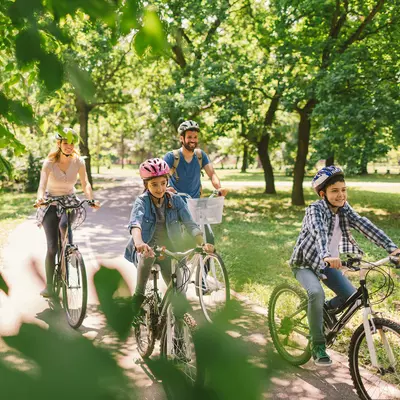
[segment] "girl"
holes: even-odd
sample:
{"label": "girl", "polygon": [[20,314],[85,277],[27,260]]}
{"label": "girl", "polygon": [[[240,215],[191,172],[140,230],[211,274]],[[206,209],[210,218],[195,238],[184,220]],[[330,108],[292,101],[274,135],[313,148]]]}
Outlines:
{"label": "girl", "polygon": [[[182,222],[187,230],[195,239],[197,245],[203,245],[203,238],[202,233],[197,224],[193,221],[186,205],[180,196],[167,192],[167,187],[170,169],[167,163],[163,159],[155,158],[147,160],[140,165],[139,171],[145,187],[144,193],[137,198],[133,206],[128,227],[131,237],[125,252],[125,258],[137,266],[137,284],[133,298],[133,312],[135,316],[139,313],[140,307],[145,297],[144,293],[146,284],[150,274],[152,266],[156,260],[152,248],[156,245],[165,247],[174,251],[182,250],[183,237],[181,227]],[[157,260],[164,280],[168,284],[171,278],[171,264],[169,259]],[[213,246],[205,243],[204,248],[207,252],[213,252]],[[178,288],[182,283],[179,269],[177,273]]]}
{"label": "girl", "polygon": [[[78,173],[84,193],[89,200],[93,199],[92,189],[87,176],[84,160],[80,158],[75,146],[79,141],[79,137],[77,133],[69,128],[64,128],[62,135],[57,133],[55,137],[57,146],[57,150],[49,154],[43,164],[35,207],[39,207],[50,197],[62,198],[63,202],[67,205],[71,205],[80,203],[75,194],[75,187]],[[59,205],[50,205],[44,208],[38,208],[36,217],[38,226],[43,226],[45,231],[47,243],[47,251],[45,263],[47,284],[45,289],[40,293],[44,297],[51,297],[53,292],[52,281],[58,244],[58,230],[61,230],[61,237],[65,236],[67,217]],[[101,206],[97,203],[92,206],[98,208]]]}
{"label": "girl", "polygon": [[[321,169],[315,176],[312,182],[313,189],[322,199],[312,204],[307,208],[301,231],[295,246],[290,262],[296,278],[304,288],[309,296],[308,317],[312,342],[312,352],[315,365],[321,366],[332,365],[332,360],[326,352],[325,338],[323,331],[323,308],[325,295],[319,279],[337,295],[327,303],[328,308],[334,309],[340,307],[356,290],[340,270],[342,265],[338,253],[364,254],[350,233],[350,228],[354,228],[374,243],[393,255],[399,254],[400,250],[386,234],[366,218],[358,215],[347,202],[347,193],[343,170],[332,165]],[[320,269],[324,270],[322,275]]]}

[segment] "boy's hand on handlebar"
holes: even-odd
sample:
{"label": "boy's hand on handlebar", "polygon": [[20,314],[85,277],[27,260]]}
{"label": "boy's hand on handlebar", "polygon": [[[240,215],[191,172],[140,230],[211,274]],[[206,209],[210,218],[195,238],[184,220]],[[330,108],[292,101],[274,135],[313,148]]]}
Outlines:
{"label": "boy's hand on handlebar", "polygon": [[340,258],[336,257],[327,257],[323,259],[324,262],[329,265],[330,268],[339,269],[343,268],[342,267],[342,264]]}
{"label": "boy's hand on handlebar", "polygon": [[135,245],[137,252],[144,255],[145,258],[152,257],[156,256],[152,248],[147,244],[143,242],[139,244],[137,244]]}
{"label": "boy's hand on handlebar", "polygon": [[393,256],[400,256],[400,248],[397,248],[397,249],[393,251],[390,255]]}

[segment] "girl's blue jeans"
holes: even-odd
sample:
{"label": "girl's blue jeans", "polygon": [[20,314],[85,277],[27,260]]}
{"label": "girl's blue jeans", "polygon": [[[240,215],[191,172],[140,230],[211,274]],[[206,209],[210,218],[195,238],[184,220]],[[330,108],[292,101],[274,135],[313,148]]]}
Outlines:
{"label": "girl's blue jeans", "polygon": [[[308,305],[308,319],[311,337],[313,344],[325,344],[325,339],[323,329],[323,309],[325,298],[325,294],[320,281],[314,272],[310,269],[305,268],[303,269],[298,269],[295,274],[296,278],[307,292],[309,300]],[[328,308],[336,308],[341,306],[356,290],[347,277],[339,270],[327,267],[324,273],[327,278],[322,281],[325,285],[331,289],[337,296],[331,299],[328,304]]]}

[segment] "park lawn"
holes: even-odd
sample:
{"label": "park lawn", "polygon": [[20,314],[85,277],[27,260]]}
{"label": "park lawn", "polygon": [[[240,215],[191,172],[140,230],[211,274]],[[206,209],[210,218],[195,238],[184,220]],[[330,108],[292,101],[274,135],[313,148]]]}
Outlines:
{"label": "park lawn", "polygon": [[[264,174],[262,169],[248,169],[246,173],[241,173],[239,169],[217,169],[216,171],[221,181],[227,180],[234,181],[249,181],[264,182]],[[392,183],[399,182],[400,184],[400,174],[370,174],[366,175],[362,175],[346,176],[346,180],[350,182],[394,182]],[[274,176],[276,181],[292,182],[293,177],[287,176],[280,172],[275,172]],[[314,175],[309,174],[305,176],[304,182],[311,181]]]}
{"label": "park lawn", "polygon": [[[275,285],[287,281],[296,282],[291,272],[288,262],[300,229],[305,207],[291,206],[290,191],[280,190],[279,194],[273,196],[262,194],[260,189],[248,188],[240,191],[230,192],[225,201],[224,218],[221,225],[214,225],[217,249],[222,255],[228,270],[231,283],[233,289],[246,295],[263,306],[267,306],[269,297]],[[387,193],[374,193],[352,189],[349,192],[349,202],[358,212],[367,217],[384,230],[396,243],[400,243],[400,232],[399,228],[400,214],[398,207],[398,195]],[[354,236],[366,254],[366,258],[371,260],[386,257],[386,252],[382,249],[378,248],[355,231]],[[395,278],[397,282],[394,294],[380,307],[394,314],[393,300],[400,301],[399,274]],[[308,205],[317,198],[310,190],[305,190],[305,198]],[[369,284],[378,287],[382,280],[379,276],[369,280]],[[382,293],[381,289],[375,296]]]}

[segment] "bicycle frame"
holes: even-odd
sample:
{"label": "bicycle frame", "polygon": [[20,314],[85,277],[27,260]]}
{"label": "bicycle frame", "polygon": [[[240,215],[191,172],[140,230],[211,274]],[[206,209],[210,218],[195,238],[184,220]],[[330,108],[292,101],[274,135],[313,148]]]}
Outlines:
{"label": "bicycle frame", "polygon": [[[323,312],[325,336],[328,345],[332,345],[337,336],[359,309],[363,308],[363,323],[366,340],[371,359],[371,364],[380,371],[381,369],[378,360],[377,355],[372,336],[377,330],[372,317],[376,315],[371,306],[368,290],[366,286],[366,277],[367,271],[373,267],[384,265],[391,261],[390,256],[374,263],[367,263],[357,260],[359,267],[348,269],[358,272],[360,285],[355,293],[347,299],[345,303],[333,314],[324,306]],[[384,332],[379,330],[383,342],[393,368],[395,365],[395,358],[392,350],[389,345]],[[307,311],[307,302],[303,302],[294,315],[288,316],[288,318],[292,318],[297,314],[303,311]],[[343,312],[338,320],[335,315]],[[301,334],[305,334],[304,333],[296,331]]]}

